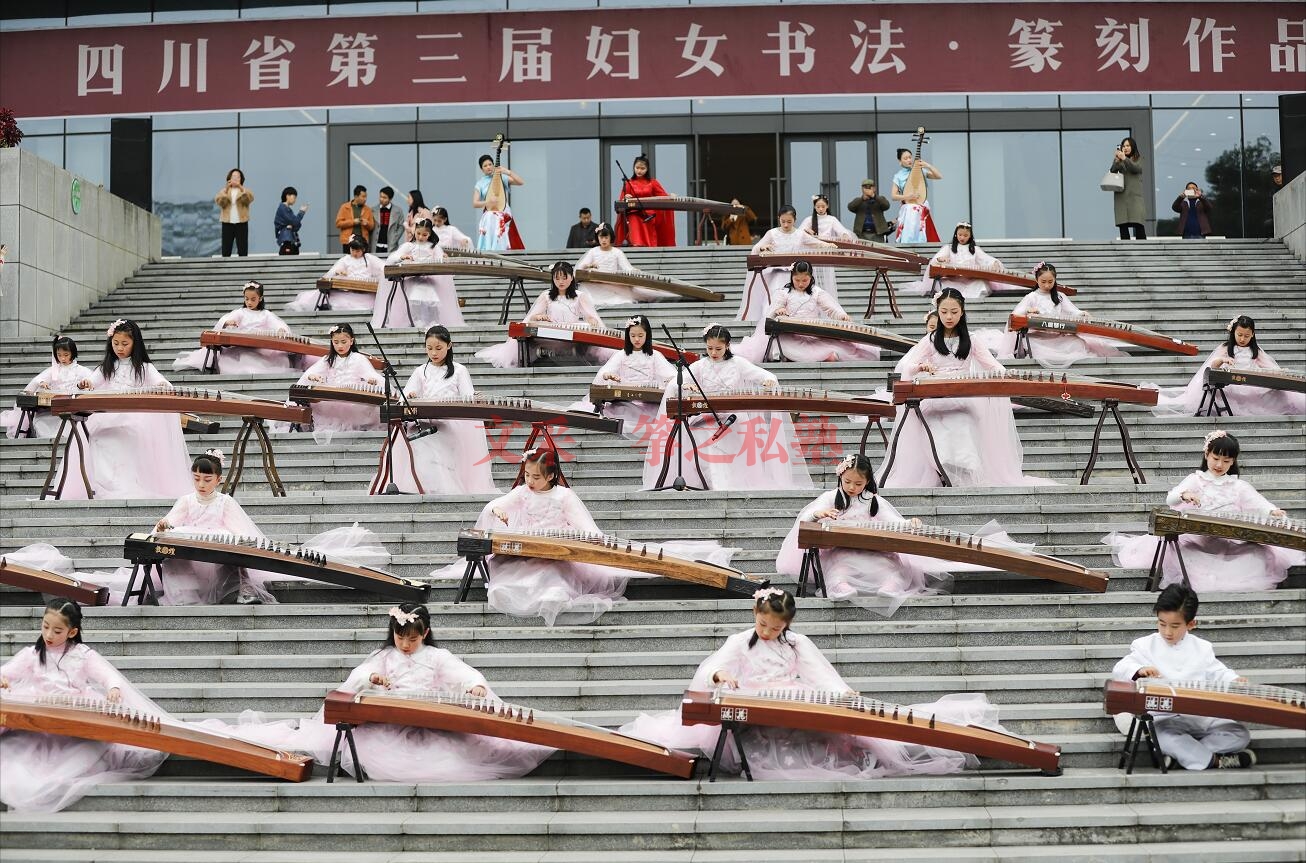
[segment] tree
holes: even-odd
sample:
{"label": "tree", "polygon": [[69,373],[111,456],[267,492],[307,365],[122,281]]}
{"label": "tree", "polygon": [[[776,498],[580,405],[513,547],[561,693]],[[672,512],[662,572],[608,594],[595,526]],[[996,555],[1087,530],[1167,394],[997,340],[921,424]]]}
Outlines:
{"label": "tree", "polygon": [[[1268,137],[1260,136],[1250,145],[1226,150],[1206,166],[1204,195],[1212,206],[1210,221],[1213,234],[1231,237],[1273,237],[1272,197],[1276,189],[1271,180],[1271,167],[1280,162],[1280,154],[1272,149],[1272,144]],[[1157,218],[1157,234],[1178,234],[1178,218]]]}

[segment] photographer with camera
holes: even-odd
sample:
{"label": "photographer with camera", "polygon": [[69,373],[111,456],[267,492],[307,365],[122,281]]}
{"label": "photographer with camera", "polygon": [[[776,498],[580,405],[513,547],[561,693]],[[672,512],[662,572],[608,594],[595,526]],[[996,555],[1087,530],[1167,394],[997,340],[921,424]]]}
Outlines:
{"label": "photographer with camera", "polygon": [[1189,182],[1182,193],[1177,197],[1172,205],[1172,210],[1179,215],[1178,225],[1179,231],[1184,239],[1202,239],[1212,233],[1210,218],[1212,211],[1211,205],[1195,182]]}

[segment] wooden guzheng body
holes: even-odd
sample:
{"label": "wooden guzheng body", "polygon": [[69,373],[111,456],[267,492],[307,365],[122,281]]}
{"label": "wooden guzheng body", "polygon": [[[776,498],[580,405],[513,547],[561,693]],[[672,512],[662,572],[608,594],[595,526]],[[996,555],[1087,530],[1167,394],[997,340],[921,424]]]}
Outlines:
{"label": "wooden guzheng body", "polygon": [[1204,383],[1210,386],[1242,385],[1270,389],[1306,393],[1306,374],[1280,369],[1275,370],[1215,368],[1207,367],[1204,371]]}
{"label": "wooden guzheng body", "polygon": [[1198,353],[1198,346],[1129,323],[1097,319],[1068,319],[1035,315],[1022,315],[1012,314],[1009,318],[1009,329],[1013,331],[1037,330],[1047,332],[1066,333],[1104,337],[1164,352],[1192,356]]}
{"label": "wooden guzheng body", "polygon": [[1128,713],[1170,713],[1194,715],[1265,724],[1306,732],[1306,693],[1294,690],[1265,686],[1214,683],[1202,681],[1171,681],[1158,678],[1141,678],[1135,681],[1107,681],[1104,693],[1104,707],[1107,714]]}
{"label": "wooden guzheng body", "polygon": [[827,522],[805,522],[799,525],[798,548],[854,549],[915,555],[990,567],[998,570],[1065,583],[1096,592],[1106,592],[1108,575],[1059,558],[985,542],[983,538],[929,525],[914,527],[910,522],[874,521],[843,525]]}
{"label": "wooden guzheng body", "polygon": [[[1037,288],[1037,280],[1031,276],[1003,271],[992,271],[980,269],[955,267],[931,263],[928,269],[928,277],[935,280],[950,278],[965,279],[977,279],[1011,286],[1017,290],[1003,291],[993,291],[994,295],[1026,293]],[[1072,297],[1078,293],[1075,288],[1058,283],[1056,287],[1060,293]]]}
{"label": "wooden guzheng body", "polygon": [[385,266],[383,272],[386,278],[393,280],[406,277],[448,275],[468,275],[516,278],[532,281],[551,282],[552,278],[550,271],[538,268],[524,262],[494,257],[459,257],[450,260]]}
{"label": "wooden guzheng body", "polygon": [[208,415],[250,417],[263,420],[295,422],[307,422],[307,414],[303,408],[268,399],[252,398],[229,392],[177,388],[171,389],[106,392],[92,391],[80,394],[58,395],[51,398],[49,405],[51,413],[58,415],[106,412],[174,413],[192,413]]}
{"label": "wooden guzheng body", "polygon": [[45,594],[72,599],[83,605],[102,606],[107,604],[109,593],[107,588],[47,570],[28,566],[5,558],[0,558],[0,583]]}
{"label": "wooden guzheng body", "polygon": [[756,412],[771,411],[793,412],[816,415],[840,415],[882,418],[895,416],[895,409],[891,404],[834,391],[779,387],[726,390],[711,394],[706,398],[689,395],[679,400],[673,397],[667,400],[667,415],[691,415],[705,413],[714,408],[717,412],[744,411]]}
{"label": "wooden guzheng body", "polygon": [[[71,395],[48,390],[41,390],[36,392],[20,392],[16,397],[16,406],[27,415],[28,428],[24,428],[22,416],[15,436],[24,437],[32,437],[30,426],[31,418],[38,411],[49,411],[52,400],[61,395]],[[183,432],[193,434],[210,434],[218,432],[221,427],[215,422],[204,420],[192,413],[180,413],[180,421]]]}
{"label": "wooden guzheng body", "polygon": [[[327,356],[332,350],[331,345],[312,342],[307,337],[282,335],[271,332],[245,331],[224,329],[222,330],[206,330],[200,334],[200,346],[208,348],[235,347],[285,352],[289,355],[321,357]],[[378,358],[365,355],[374,368],[381,370],[385,363]]]}
{"label": "wooden guzheng body", "polygon": [[409,400],[406,406],[396,403],[381,406],[381,422],[427,420],[479,420],[493,425],[517,422],[529,424],[538,423],[568,428],[619,434],[623,425],[622,421],[587,412],[566,410],[562,408],[535,403],[528,399],[516,399],[478,397],[469,399],[431,400]]}
{"label": "wooden guzheng body", "polygon": [[1288,518],[1265,517],[1235,513],[1211,513],[1199,511],[1181,511],[1166,507],[1153,508],[1149,518],[1149,532],[1158,536],[1186,534],[1206,535],[1241,541],[1272,545],[1306,552],[1306,521]]}
{"label": "wooden guzheng body", "polygon": [[[344,387],[315,384],[296,385],[289,387],[289,400],[302,405],[309,405],[320,402],[344,402],[373,405],[382,405],[386,403],[386,394],[383,387]],[[390,401],[395,402],[398,398],[392,393]],[[312,420],[306,418],[296,421],[306,423]]]}
{"label": "wooden guzheng body", "polygon": [[[508,337],[515,339],[548,339],[624,351],[624,331],[606,328],[597,328],[582,324],[526,322],[509,322]],[[654,341],[652,348],[670,361],[676,361],[678,354],[674,347]],[[700,358],[695,352],[684,351],[685,360],[691,364]]]}
{"label": "wooden guzheng body", "polygon": [[518,532],[470,528],[459,531],[457,552],[464,557],[498,555],[543,559],[617,567],[657,575],[674,580],[694,583],[748,596],[769,584],[768,579],[710,563],[666,555],[659,546],[632,542],[606,535],[556,531]]}
{"label": "wooden guzheng body", "polygon": [[685,693],[681,709],[684,725],[733,723],[745,725],[800,729],[816,732],[857,735],[951,750],[1032,767],[1050,773],[1060,772],[1060,747],[977,726],[952,724],[936,719],[934,715],[914,714],[910,708],[864,697],[824,691],[778,690],[749,693],[718,690],[714,693],[690,690]]}
{"label": "wooden guzheng body", "polygon": [[897,404],[913,400],[937,398],[992,397],[1002,398],[1033,397],[1079,399],[1100,401],[1111,400],[1118,402],[1154,406],[1158,400],[1158,391],[1131,384],[1102,379],[1079,377],[1045,371],[1009,369],[1003,372],[985,372],[970,374],[922,376],[914,380],[901,380],[893,385],[893,402]]}
{"label": "wooden guzheng body", "polygon": [[376,294],[378,287],[378,282],[368,279],[357,279],[338,277],[323,277],[316,280],[316,286],[319,291],[328,292],[335,290],[369,293]]}
{"label": "wooden guzheng body", "polygon": [[559,717],[546,717],[526,708],[490,699],[437,693],[403,693],[367,691],[358,694],[337,690],[327,694],[324,703],[324,722],[354,725],[373,722],[411,726],[450,732],[481,735],[545,746],[628,764],[683,778],[692,778],[697,760],[695,756],[600,728],[570,723]]}
{"label": "wooden guzheng body", "polygon": [[30,699],[0,694],[0,727],[133,746],[197,759],[297,782],[308,780],[313,764],[312,758],[270,748],[213,732],[161,721],[158,717],[127,710],[119,705],[93,699],[47,696]]}
{"label": "wooden guzheng body", "polygon": [[913,263],[918,268],[929,262],[930,256],[920,254],[886,244],[858,239],[833,238],[827,241],[842,249],[896,258]]}
{"label": "wooden guzheng body", "polygon": [[623,214],[627,211],[638,212],[642,210],[665,210],[707,213],[715,215],[744,215],[747,210],[744,206],[708,199],[686,196],[645,196],[629,202],[622,198],[614,202],[616,213]]}
{"label": "wooden guzheng body", "polygon": [[771,267],[789,267],[799,260],[807,261],[814,267],[822,267],[919,272],[919,265],[902,258],[849,250],[811,250],[804,251],[750,254],[747,258],[747,267],[754,270]]}
{"label": "wooden guzheng body", "polygon": [[609,272],[591,268],[581,268],[574,271],[577,283],[595,282],[659,290],[692,299],[718,302],[724,300],[724,295],[689,282],[674,278],[640,271],[628,272]]}
{"label": "wooden guzheng body", "polygon": [[589,391],[589,399],[591,403],[598,405],[608,402],[617,402],[621,401],[660,404],[665,390],[659,387],[639,387],[625,386],[617,383],[603,385],[591,384]]}
{"label": "wooden guzheng body", "polygon": [[764,333],[774,338],[785,334],[802,335],[875,345],[881,348],[901,353],[905,353],[915,346],[916,341],[876,327],[848,322],[822,319],[768,318],[764,320]]}
{"label": "wooden guzheng body", "polygon": [[375,569],[331,560],[318,553],[305,550],[301,547],[260,538],[233,536],[202,538],[182,534],[165,533],[131,533],[124,542],[124,556],[135,564],[156,564],[167,559],[181,559],[276,572],[371,592],[401,601],[426,602],[430,587]]}

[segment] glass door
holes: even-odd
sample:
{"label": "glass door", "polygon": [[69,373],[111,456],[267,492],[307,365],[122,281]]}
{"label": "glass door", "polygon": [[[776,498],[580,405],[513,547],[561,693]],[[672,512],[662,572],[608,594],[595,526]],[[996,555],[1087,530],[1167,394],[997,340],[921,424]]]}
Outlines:
{"label": "glass door", "polygon": [[786,203],[792,204],[798,212],[799,221],[811,214],[813,195],[825,194],[830,202],[830,212],[851,228],[852,217],[845,209],[846,203],[860,194],[861,182],[872,175],[873,154],[871,141],[867,138],[826,137],[822,138],[789,138],[785,144],[786,168],[782,186]]}
{"label": "glass door", "polygon": [[[641,153],[650,157],[650,174],[658,180],[670,196],[696,196],[697,172],[689,139],[650,139],[638,140],[624,139],[603,141],[603,168],[605,179],[603,186],[605,197],[602,220],[614,225],[616,216],[613,204],[618,198],[623,182],[623,172],[628,176],[633,175],[633,161]],[[689,214],[675,210],[676,244],[682,246],[687,245],[691,239]]]}

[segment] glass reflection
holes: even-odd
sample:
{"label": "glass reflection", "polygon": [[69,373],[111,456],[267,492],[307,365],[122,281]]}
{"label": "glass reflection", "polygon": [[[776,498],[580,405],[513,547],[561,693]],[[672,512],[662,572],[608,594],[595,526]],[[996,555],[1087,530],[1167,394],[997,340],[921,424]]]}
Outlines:
{"label": "glass reflection", "polygon": [[92,134],[90,135],[67,135],[65,146],[65,168],[97,185],[108,186],[110,178],[110,134]]}
{"label": "glass reflection", "polygon": [[[475,242],[481,213],[472,207],[474,185],[480,175],[477,158],[483,154],[492,153],[490,142],[484,140],[420,144],[418,148],[420,188],[429,207],[443,206],[450,212],[450,222]],[[512,157],[513,149],[503,150],[501,164],[515,166]],[[510,205],[516,207],[516,195],[527,186],[509,188]],[[522,175],[527,185],[538,178]]]}
{"label": "glass reflection", "polygon": [[1119,235],[1114,225],[1114,205],[1112,193],[1100,191],[1100,178],[1109,166],[1114,149],[1124,137],[1131,133],[1126,128],[1061,132],[1061,163],[1064,237],[1081,241],[1107,241]]}
{"label": "glass reflection", "polygon": [[[993,238],[1041,238],[1061,236],[1061,198],[1059,176],[1058,132],[985,132],[972,134],[970,142],[972,207],[971,216],[978,236]],[[941,218],[936,222],[941,239],[962,216],[945,223]],[[948,171],[941,166],[946,181]]]}
{"label": "glass reflection", "polygon": [[[216,255],[220,250],[220,221],[213,197],[222,188],[227,171],[238,165],[236,130],[220,130],[155,132],[153,136],[153,212],[160,217],[162,224],[162,247],[164,255],[199,256]],[[247,173],[246,180],[256,199],[277,192],[271,189],[272,178]]]}
{"label": "glass reflection", "polygon": [[1177,218],[1170,208],[1188,181],[1199,183],[1212,207],[1211,226],[1215,234],[1236,237],[1243,236],[1241,208],[1242,164],[1240,119],[1236,110],[1215,109],[1211,110],[1159,110],[1153,112],[1154,149],[1154,196],[1157,219],[1156,233],[1161,236],[1177,234]]}
{"label": "glass reflection", "polygon": [[513,169],[525,180],[525,185],[515,188],[512,203],[513,212],[524,243],[528,249],[565,249],[569,228],[576,221],[579,209],[584,206],[597,213],[600,209],[597,167],[599,163],[599,143],[597,139],[569,140],[535,140],[519,143],[513,147]]}
{"label": "glass reflection", "polygon": [[309,205],[300,230],[301,252],[332,252],[340,247],[334,224],[336,208],[340,202],[326,195],[326,133],[324,127],[244,128],[240,133],[241,167],[251,179],[258,177],[260,182],[250,214],[250,253],[273,253],[277,252],[273,223],[281,191],[286,186],[294,186],[298,193],[296,206]]}

